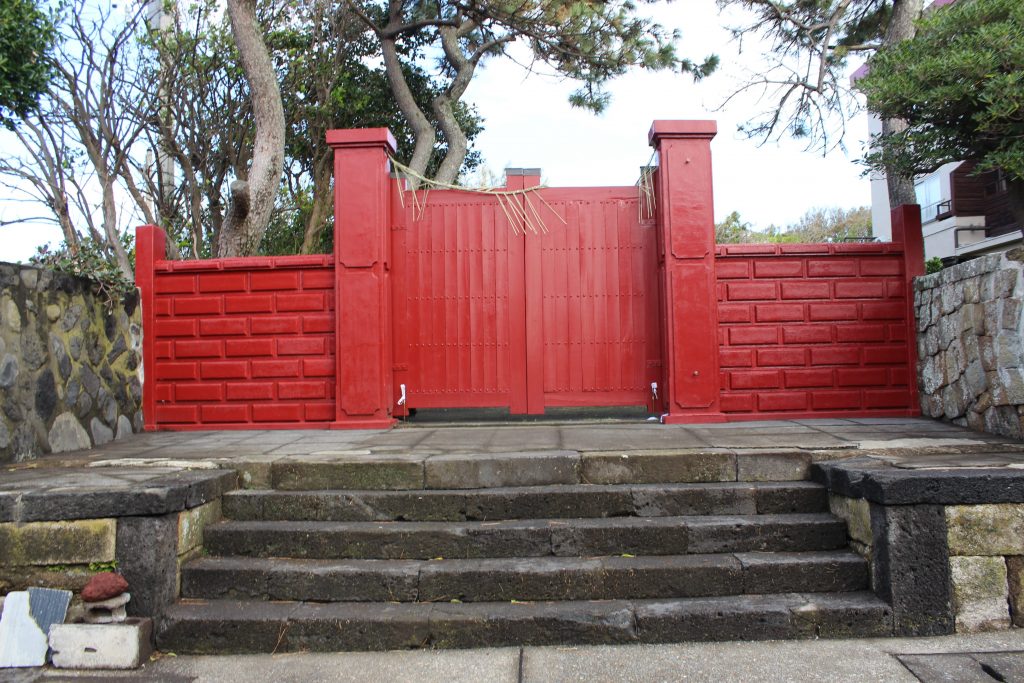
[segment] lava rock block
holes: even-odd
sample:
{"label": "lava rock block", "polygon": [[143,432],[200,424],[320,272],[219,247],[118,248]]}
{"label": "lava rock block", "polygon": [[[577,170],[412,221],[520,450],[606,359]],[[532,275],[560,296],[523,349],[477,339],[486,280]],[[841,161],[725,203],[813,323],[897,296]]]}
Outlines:
{"label": "lava rock block", "polygon": [[128,583],[123,576],[114,572],[102,572],[94,576],[83,589],[81,595],[83,602],[95,602],[104,601],[119,595],[128,589]]}

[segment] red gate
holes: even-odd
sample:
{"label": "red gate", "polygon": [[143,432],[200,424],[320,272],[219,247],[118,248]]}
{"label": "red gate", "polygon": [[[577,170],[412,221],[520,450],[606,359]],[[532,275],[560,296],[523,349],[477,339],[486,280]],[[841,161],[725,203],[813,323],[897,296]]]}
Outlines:
{"label": "red gate", "polygon": [[[455,191],[421,192],[420,205],[406,192],[403,206],[393,202],[392,276],[395,386],[406,385],[406,408],[469,407],[508,407],[512,413],[543,413],[546,407],[646,405],[653,410],[651,383],[659,381],[661,364],[655,221],[640,219],[636,187],[540,189],[499,199],[489,194]],[[540,176],[509,173],[507,191],[538,186]],[[523,216],[531,216],[547,230],[535,234],[524,224]],[[520,211],[501,206],[513,200]]]}

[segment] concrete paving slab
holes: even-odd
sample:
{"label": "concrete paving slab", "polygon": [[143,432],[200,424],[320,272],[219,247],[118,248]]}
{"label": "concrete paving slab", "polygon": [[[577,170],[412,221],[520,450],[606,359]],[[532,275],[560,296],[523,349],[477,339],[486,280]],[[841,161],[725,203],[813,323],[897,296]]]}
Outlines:
{"label": "concrete paving slab", "polygon": [[498,683],[519,683],[519,648],[492,649],[374,653],[291,654],[251,656],[179,657],[162,659],[148,666],[147,672],[188,677],[199,683],[243,680],[249,683],[272,683],[320,681],[362,683],[377,681],[420,683],[479,683],[483,681]]}
{"label": "concrete paving slab", "polygon": [[879,681],[898,683],[917,683],[917,679],[897,660],[860,641],[825,641],[795,642],[769,641],[762,643],[723,643],[575,648],[529,648],[524,653],[522,683],[613,681],[621,682],[684,681],[691,682],[756,681],[760,683],[825,682],[829,683]]}
{"label": "concrete paving slab", "polygon": [[544,435],[528,436],[522,439],[517,439],[515,435],[503,431],[496,434],[494,439],[489,442],[486,448],[488,452],[495,454],[527,450],[531,451],[562,450],[560,435],[555,430]]}
{"label": "concrete paving slab", "polygon": [[865,418],[852,417],[848,419],[852,422],[860,424],[882,425],[893,424],[902,424],[911,425],[919,423],[922,418],[906,417]]}
{"label": "concrete paving slab", "polygon": [[638,428],[611,426],[573,427],[562,427],[562,440],[563,448],[584,451],[619,449],[640,449],[644,450],[694,448],[709,446],[709,442],[687,429],[679,429],[657,425],[645,425]]}
{"label": "concrete paving slab", "polygon": [[684,644],[514,648],[348,653],[300,653],[267,655],[158,657],[136,672],[61,672],[50,669],[30,669],[3,672],[0,679],[17,683],[55,683],[74,680],[196,682],[201,683],[230,680],[303,682],[310,681],[339,682],[392,681],[422,683],[448,683],[488,681],[516,683],[590,681],[704,681],[813,682],[860,683],[865,681],[921,683],[903,661],[923,661],[932,655],[952,655],[947,661],[966,660],[987,664],[995,670],[1014,673],[1024,647],[1024,631],[1014,630],[1004,632],[927,638],[697,643]]}
{"label": "concrete paving slab", "polygon": [[967,654],[934,654],[932,655],[902,655],[897,658],[908,670],[912,672],[921,683],[990,683],[999,680],[989,675],[975,658]]}
{"label": "concrete paving slab", "polygon": [[1022,631],[912,639],[880,639],[696,643],[664,645],[630,645],[620,646],[525,648],[522,681],[528,683],[547,681],[620,681],[624,682],[673,681],[733,681],[859,683],[866,681],[920,683],[919,679],[896,656],[945,653],[981,658],[977,653],[986,651],[1013,652],[1024,644]]}
{"label": "concrete paving slab", "polygon": [[715,433],[702,430],[694,430],[695,435],[716,447],[729,448],[779,448],[792,447],[809,449],[847,446],[851,443],[843,438],[820,432],[804,432],[781,434],[760,434],[755,431],[744,433],[720,432]]}
{"label": "concrete paving slab", "polygon": [[1001,679],[1005,681],[1024,681],[1024,652],[1005,652],[1001,653],[977,653],[972,656],[979,662],[986,673],[996,679]]}
{"label": "concrete paving slab", "polygon": [[[914,460],[923,456],[943,456],[942,467],[954,467],[964,455],[993,458],[980,466],[998,465],[996,454],[1008,458],[1004,467],[1015,467],[1014,454],[1024,454],[1024,443],[967,430],[946,423],[920,418],[843,419],[844,418],[687,425],[665,425],[641,422],[578,422],[415,426],[401,425],[391,430],[330,431],[322,430],[276,430],[143,433],[93,450],[53,456],[5,467],[0,489],[6,500],[0,508],[8,509],[11,495],[59,489],[93,492],[104,489],[116,491],[140,487],[159,472],[172,477],[175,471],[188,471],[200,462],[241,471],[244,486],[268,486],[271,464],[303,460],[329,462],[339,459],[407,458],[416,461],[433,455],[500,453],[519,450],[622,451],[647,451],[691,449],[732,451],[744,456],[784,449],[815,450],[814,460],[848,456],[858,447],[872,457],[898,458],[903,467],[914,467]],[[87,467],[105,461],[109,467]],[[128,462],[146,467],[123,467]]]}
{"label": "concrete paving slab", "polygon": [[981,439],[957,438],[894,438],[883,440],[861,440],[858,447],[863,450],[917,449],[935,447],[951,447],[977,445]]}

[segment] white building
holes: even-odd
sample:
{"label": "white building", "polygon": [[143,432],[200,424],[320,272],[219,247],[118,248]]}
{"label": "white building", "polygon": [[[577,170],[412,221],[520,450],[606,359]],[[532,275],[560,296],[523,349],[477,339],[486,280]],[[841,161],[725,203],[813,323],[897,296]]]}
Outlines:
{"label": "white building", "polygon": [[[918,203],[921,207],[926,260],[937,257],[948,263],[953,263],[986,253],[1003,250],[1019,243],[1023,233],[1009,210],[1006,183],[998,171],[974,174],[974,162],[952,162],[916,179],[915,188]],[[883,242],[891,239],[890,209],[886,177],[882,174],[871,174],[871,185],[873,234]],[[868,118],[871,136],[881,133],[881,121],[873,115]]]}

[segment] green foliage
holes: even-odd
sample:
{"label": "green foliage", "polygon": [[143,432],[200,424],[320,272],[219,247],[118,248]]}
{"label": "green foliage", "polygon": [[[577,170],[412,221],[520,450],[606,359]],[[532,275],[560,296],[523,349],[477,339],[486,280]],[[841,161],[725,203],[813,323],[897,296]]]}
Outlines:
{"label": "green foliage", "polygon": [[880,51],[871,61],[869,75],[858,82],[858,88],[867,95],[868,106],[882,116],[903,118],[910,125],[905,131],[873,140],[875,151],[864,160],[872,168],[889,168],[910,175],[932,171],[946,162],[969,159],[979,161],[979,170],[1001,169],[1013,181],[1024,180],[1024,4],[1020,0],[965,0],[937,9],[919,23],[916,37]]}
{"label": "green foliage", "polygon": [[1,0],[0,5],[0,123],[9,128],[14,125],[14,121],[36,107],[39,96],[46,89],[51,77],[51,67],[46,58],[54,39],[54,29],[50,20],[40,9],[33,0]]}
{"label": "green foliage", "polygon": [[[394,102],[383,66],[375,61],[379,48],[361,23],[341,4],[315,2],[296,6],[286,0],[258,0],[257,11],[278,76],[287,126],[285,172],[270,225],[258,249],[259,254],[322,253],[331,251],[333,154],[324,141],[327,130],[340,128],[389,127],[397,140],[397,158],[407,163],[415,144],[414,132]],[[176,29],[151,36],[152,78],[166,82],[169,124],[160,131],[161,145],[180,168],[170,199],[159,212],[161,223],[186,258],[216,257],[215,245],[228,201],[230,180],[245,175],[250,160],[244,151],[252,149],[251,106],[228,23],[215,0],[181,4]],[[414,97],[435,125],[430,104],[444,86],[419,65],[418,46],[409,44],[403,53],[403,71]],[[482,121],[473,106],[459,102],[454,112],[471,144],[482,129]],[[436,170],[447,149],[440,135],[427,171]],[[463,167],[467,171],[479,164],[480,154],[472,148]]]}
{"label": "green foliage", "polygon": [[700,64],[678,57],[674,44],[679,36],[678,31],[667,31],[649,19],[638,15],[636,4],[630,0],[599,2],[571,0],[529,0],[515,3],[470,3],[468,14],[481,25],[481,41],[492,41],[503,34],[520,35],[528,41],[535,57],[553,67],[560,74],[579,81],[584,85],[570,96],[570,104],[597,112],[604,110],[611,98],[604,88],[605,84],[634,67],[652,70],[673,69],[700,79],[714,71],[718,64],[717,56],[710,56]]}
{"label": "green foliage", "polygon": [[739,212],[733,211],[728,215],[724,221],[715,225],[715,240],[717,244],[738,243],[748,243],[758,241],[762,233],[756,233],[749,222],[742,221]]}
{"label": "green foliage", "polygon": [[944,266],[941,258],[937,257],[933,257],[926,260],[925,265],[927,275],[928,274],[933,274],[941,271]]}
{"label": "green foliage", "polygon": [[742,220],[738,212],[732,212],[722,223],[716,224],[716,243],[807,243],[840,242],[848,240],[870,238],[871,234],[871,216],[869,207],[850,208],[811,208],[795,223],[788,226],[784,229],[771,225],[763,231],[754,229],[751,224]]}
{"label": "green foliage", "polygon": [[[40,246],[30,260],[33,265],[83,278],[91,282],[94,292],[100,296],[109,311],[135,291],[135,284],[127,279],[119,267],[112,252],[105,243],[98,242],[91,238],[84,238],[79,243],[70,246],[64,242],[57,250],[51,250],[49,245]],[[134,237],[127,233],[121,236],[122,244],[129,255],[132,267],[134,270]]]}
{"label": "green foliage", "polygon": [[818,207],[809,210],[793,225],[788,226],[785,235],[794,237],[793,241],[806,243],[835,242],[869,238],[872,230],[871,213],[869,206],[847,209],[837,207],[827,208]]}
{"label": "green foliage", "polygon": [[[282,192],[278,200],[278,209],[272,217],[266,233],[258,248],[259,255],[287,255],[301,253],[305,227],[312,209],[312,195],[309,188],[302,188],[290,197],[288,193]],[[334,218],[332,210],[327,216],[323,229],[319,231],[310,253],[324,254],[331,253],[333,246],[333,228]]]}
{"label": "green foliage", "polygon": [[89,571],[97,573],[106,572],[113,572],[117,570],[118,565],[116,560],[110,560],[112,561],[98,562],[89,562],[88,567]]}

